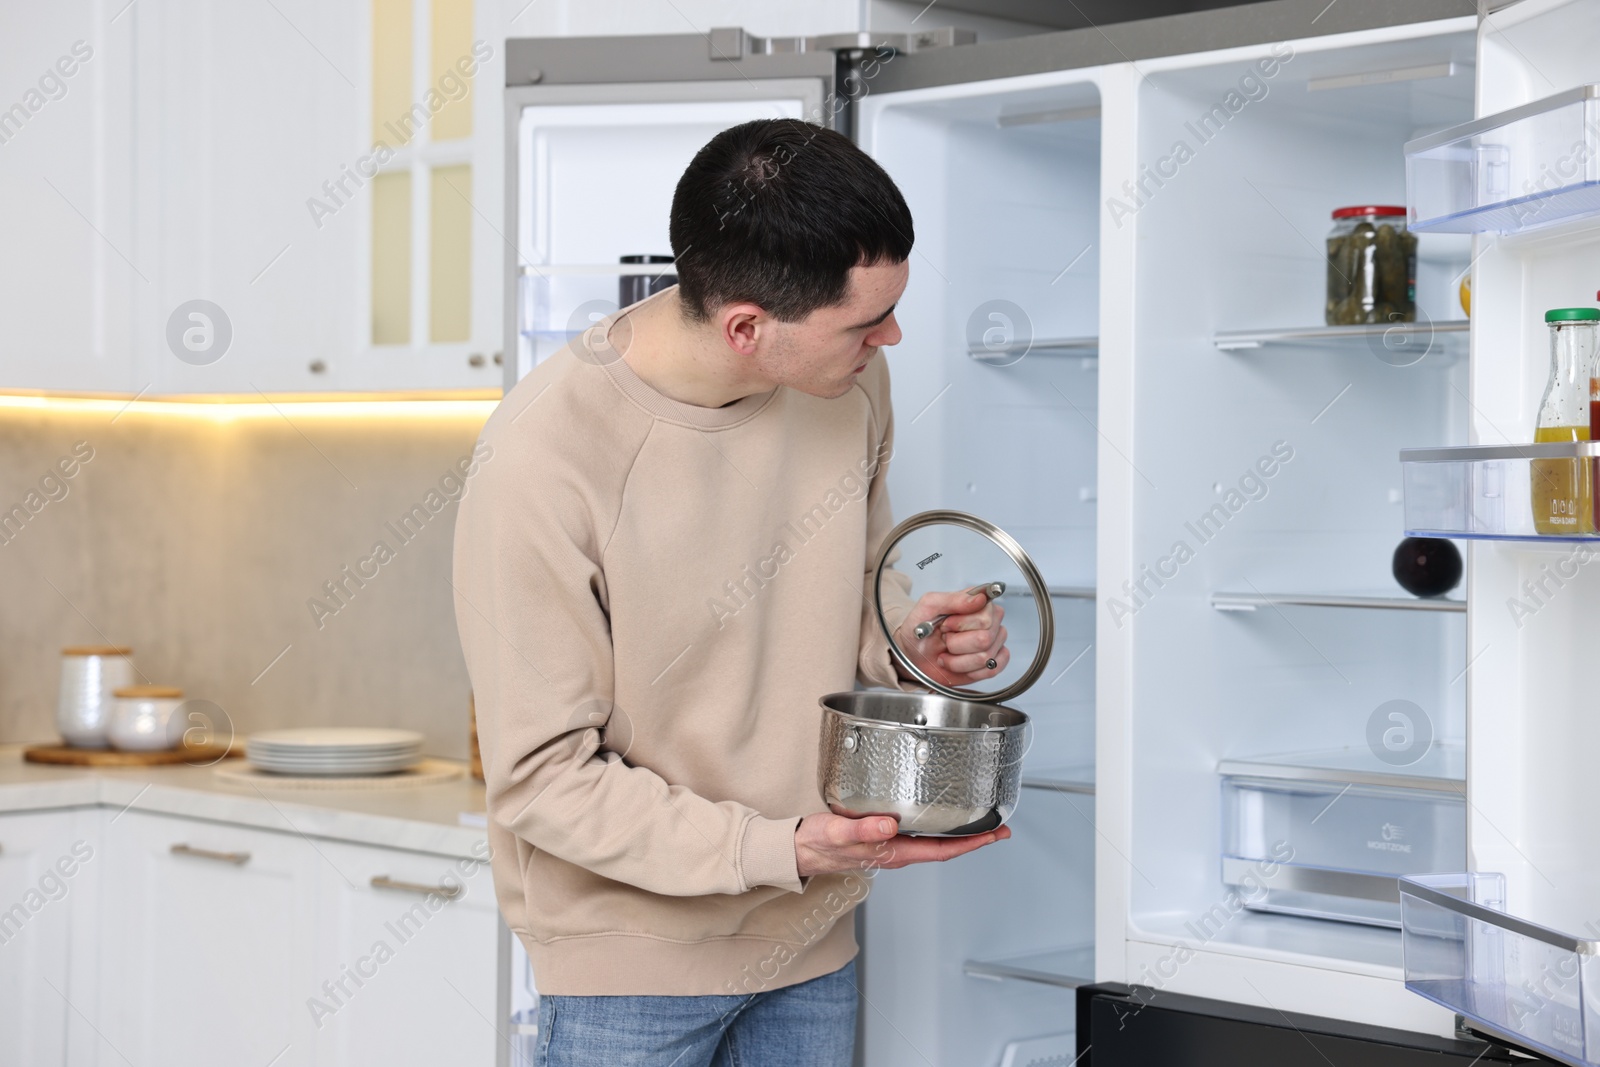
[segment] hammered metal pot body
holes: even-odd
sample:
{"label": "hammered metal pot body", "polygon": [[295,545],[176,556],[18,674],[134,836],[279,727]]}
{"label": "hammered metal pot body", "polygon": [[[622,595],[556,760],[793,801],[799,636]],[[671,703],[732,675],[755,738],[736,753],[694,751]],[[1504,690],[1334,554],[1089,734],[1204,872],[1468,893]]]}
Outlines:
{"label": "hammered metal pot body", "polygon": [[1029,717],[1013,708],[929,694],[873,691],[829,694],[821,699],[823,722],[819,756],[819,787],[831,811],[854,817],[883,813],[899,818],[901,833],[929,836],[964,836],[990,831],[1004,824],[1015,810],[1019,793],[1021,760],[1028,744]]}

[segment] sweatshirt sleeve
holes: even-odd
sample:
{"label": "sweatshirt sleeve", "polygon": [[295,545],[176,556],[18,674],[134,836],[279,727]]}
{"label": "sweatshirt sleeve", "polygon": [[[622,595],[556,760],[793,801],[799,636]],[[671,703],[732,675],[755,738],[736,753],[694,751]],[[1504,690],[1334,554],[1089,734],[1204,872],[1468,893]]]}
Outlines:
{"label": "sweatshirt sleeve", "polygon": [[[490,818],[527,843],[606,878],[667,896],[738,894],[764,884],[801,892],[794,841],[798,818],[770,819],[735,801],[714,802],[625,760],[631,725],[613,703],[613,658],[602,551],[615,520],[628,468],[649,430],[645,426],[633,448],[620,441],[614,470],[577,474],[547,447],[535,451],[522,442],[494,443],[503,458],[488,459],[461,502],[454,545],[453,580],[456,617],[476,701]],[[492,421],[479,450],[495,437]]]}
{"label": "sweatshirt sleeve", "polygon": [[[921,692],[920,688],[905,682],[900,678],[876,614],[874,589],[877,558],[888,534],[895,525],[888,494],[887,475],[893,451],[893,417],[886,365],[877,381],[880,389],[867,391],[874,412],[874,426],[882,429],[876,445],[876,460],[867,497],[867,540],[862,582],[863,608],[861,616],[857,680],[865,686]],[[892,569],[899,555],[897,550],[889,559],[884,590],[885,616],[892,629],[909,613],[912,603],[909,597],[910,579]]]}

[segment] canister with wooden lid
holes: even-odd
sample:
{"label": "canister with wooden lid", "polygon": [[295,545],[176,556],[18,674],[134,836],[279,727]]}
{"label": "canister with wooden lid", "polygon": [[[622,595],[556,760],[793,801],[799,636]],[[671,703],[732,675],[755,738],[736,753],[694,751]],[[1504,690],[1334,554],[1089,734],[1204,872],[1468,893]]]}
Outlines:
{"label": "canister with wooden lid", "polygon": [[62,650],[56,722],[65,744],[74,747],[103,749],[107,747],[107,720],[112,706],[114,689],[132,684],[134,679],[130,647],[104,645],[100,646],[70,646]]}

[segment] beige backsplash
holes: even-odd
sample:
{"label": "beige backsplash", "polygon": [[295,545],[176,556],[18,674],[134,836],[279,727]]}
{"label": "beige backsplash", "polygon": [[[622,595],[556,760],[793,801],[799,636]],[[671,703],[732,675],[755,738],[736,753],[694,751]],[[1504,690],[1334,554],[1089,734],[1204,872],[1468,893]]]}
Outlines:
{"label": "beige backsplash", "polygon": [[[51,740],[61,646],[109,642],[133,646],[135,666],[148,681],[175,685],[226,710],[241,737],[254,730],[297,725],[394,725],[423,731],[432,755],[466,756],[468,682],[457,638],[448,575],[456,505],[442,491],[430,503],[446,505],[405,544],[395,532],[403,515],[422,504],[470,453],[486,413],[323,416],[301,407],[224,422],[184,415],[63,408],[0,408],[0,514],[24,503],[30,490],[47,502],[0,551],[0,742]],[[359,588],[347,580],[344,605],[329,597],[323,585],[370,556],[381,539],[395,555]],[[71,479],[39,484],[81,441],[94,455]],[[307,602],[313,597],[338,611],[317,621]]]}

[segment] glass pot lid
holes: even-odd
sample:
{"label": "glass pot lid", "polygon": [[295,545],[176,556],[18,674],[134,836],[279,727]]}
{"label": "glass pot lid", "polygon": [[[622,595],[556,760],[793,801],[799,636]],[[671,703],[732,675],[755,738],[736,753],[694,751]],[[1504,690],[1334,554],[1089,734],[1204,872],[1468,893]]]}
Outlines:
{"label": "glass pot lid", "polygon": [[[1054,619],[1047,586],[1029,555],[1013,537],[985,519],[959,511],[933,510],[910,516],[889,532],[876,565],[873,596],[878,621],[895,661],[920,683],[935,692],[958,699],[999,703],[1023,693],[1042,675],[1054,643]],[[983,620],[970,609],[987,605],[999,608],[1003,649],[986,648],[973,631],[984,629]],[[949,602],[948,594],[973,594],[966,599]],[[948,611],[965,605],[969,611]]]}

